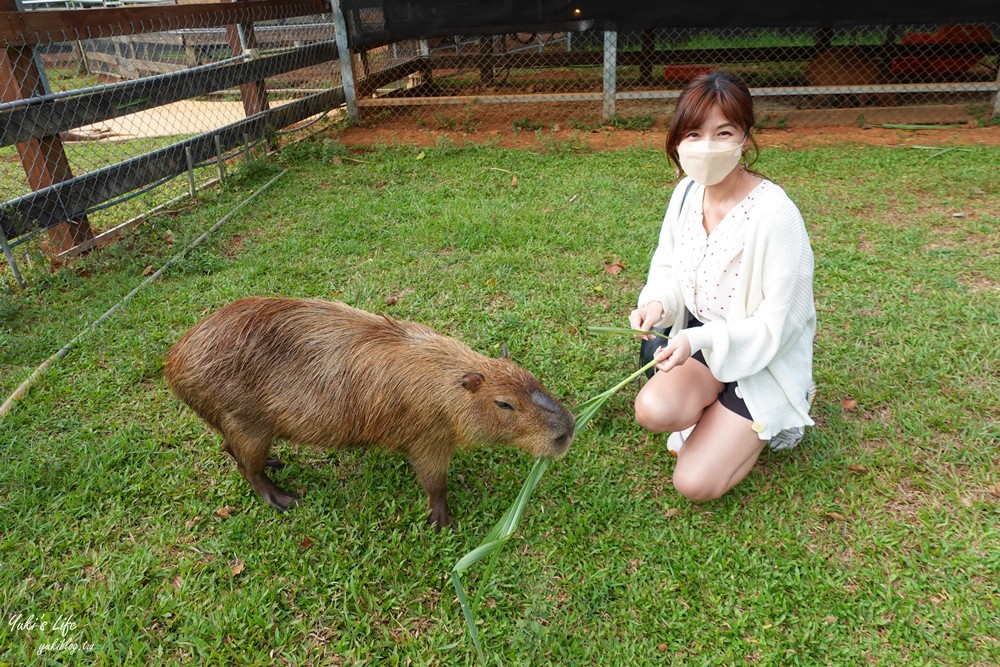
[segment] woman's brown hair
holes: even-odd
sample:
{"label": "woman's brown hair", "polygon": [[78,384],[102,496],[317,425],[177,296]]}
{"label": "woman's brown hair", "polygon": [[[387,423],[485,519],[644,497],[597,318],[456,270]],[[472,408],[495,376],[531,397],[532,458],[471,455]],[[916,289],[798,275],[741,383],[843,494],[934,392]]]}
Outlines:
{"label": "woman's brown hair", "polygon": [[759,147],[751,132],[755,122],[752,96],[746,84],[734,75],[723,71],[714,71],[700,75],[688,83],[681,93],[671,122],[666,141],[666,152],[678,169],[678,177],[683,174],[678,154],[678,145],[689,132],[700,128],[712,107],[717,106],[725,118],[739,127],[749,139],[750,146],[744,153],[745,165],[748,170],[759,158]]}

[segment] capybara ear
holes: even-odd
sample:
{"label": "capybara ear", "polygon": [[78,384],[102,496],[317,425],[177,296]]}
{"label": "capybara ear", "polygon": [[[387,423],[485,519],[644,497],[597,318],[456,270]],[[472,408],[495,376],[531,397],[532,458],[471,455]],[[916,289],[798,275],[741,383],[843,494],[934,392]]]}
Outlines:
{"label": "capybara ear", "polygon": [[468,372],[463,376],[462,383],[463,388],[473,393],[477,392],[481,386],[485,378],[478,372]]}

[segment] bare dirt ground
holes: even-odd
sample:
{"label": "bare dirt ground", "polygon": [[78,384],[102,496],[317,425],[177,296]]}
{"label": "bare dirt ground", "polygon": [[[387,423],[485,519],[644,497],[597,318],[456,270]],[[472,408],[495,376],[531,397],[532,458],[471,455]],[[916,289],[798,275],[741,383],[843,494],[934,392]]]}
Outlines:
{"label": "bare dirt ground", "polygon": [[[348,129],[339,137],[339,141],[348,147],[363,148],[381,145],[402,145],[433,146],[450,139],[455,145],[492,143],[501,147],[520,148],[535,148],[562,142],[578,142],[586,147],[597,150],[609,150],[636,147],[663,148],[666,137],[666,130],[634,131],[605,128],[588,132],[570,129],[552,129],[540,134],[533,132],[515,132],[511,127],[491,129],[478,128],[472,132],[422,128],[364,127],[356,126]],[[812,127],[781,130],[764,128],[756,133],[758,143],[763,147],[809,147],[846,144],[897,146],[936,146],[977,145],[1000,146],[1000,126],[975,128],[903,130],[898,129],[845,127]]]}
{"label": "bare dirt ground", "polygon": [[[431,146],[450,141],[456,145],[489,143],[503,147],[532,148],[575,143],[594,150],[609,150],[636,147],[660,148],[664,146],[667,131],[666,120],[660,119],[651,129],[641,131],[603,127],[595,129],[577,129],[562,115],[539,115],[521,105],[521,109],[466,118],[459,111],[396,113],[378,122],[365,121],[342,132],[337,140],[353,149],[382,145],[406,145]],[[1000,126],[977,126],[975,120],[927,129],[901,129],[867,125],[800,127],[784,129],[763,128],[755,133],[761,147],[808,147],[845,144],[896,146],[936,146],[977,145],[1000,146]],[[530,116],[537,129],[516,129],[518,122]]]}

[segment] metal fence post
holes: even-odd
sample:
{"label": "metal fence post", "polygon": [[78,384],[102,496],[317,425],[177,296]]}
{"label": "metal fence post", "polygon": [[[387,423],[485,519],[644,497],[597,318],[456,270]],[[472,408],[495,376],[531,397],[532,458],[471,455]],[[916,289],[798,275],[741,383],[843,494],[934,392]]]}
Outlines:
{"label": "metal fence post", "polygon": [[998,71],[996,81],[998,88],[997,92],[995,96],[994,101],[992,112],[992,117],[1000,116],[1000,66],[998,66]]}
{"label": "metal fence post", "polygon": [[615,115],[616,77],[617,49],[617,31],[609,30],[604,33],[603,100],[602,119],[607,120]]}
{"label": "metal fence post", "polygon": [[331,7],[334,21],[336,40],[338,50],[342,81],[349,118],[353,122],[358,122],[359,118],[352,61],[348,38],[346,23],[340,0],[331,0]]}
{"label": "metal fence post", "polygon": [[3,253],[16,281],[21,288],[25,288],[25,283],[18,269],[15,258],[2,229],[0,229],[0,246],[2,246]]}

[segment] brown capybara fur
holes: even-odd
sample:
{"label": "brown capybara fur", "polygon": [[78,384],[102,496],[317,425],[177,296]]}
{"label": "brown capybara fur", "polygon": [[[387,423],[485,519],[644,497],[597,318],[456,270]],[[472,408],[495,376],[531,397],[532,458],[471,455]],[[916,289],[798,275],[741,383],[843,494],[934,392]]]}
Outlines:
{"label": "brown capybara fur", "polygon": [[298,503],[296,493],[281,490],[267,476],[264,469],[281,463],[267,457],[271,444],[278,438],[328,448],[377,446],[405,454],[427,493],[431,522],[440,527],[451,523],[446,500],[446,473],[455,450],[475,444],[511,444],[538,456],[564,455],[574,435],[574,417],[542,387],[533,375],[506,358],[488,358],[424,325],[379,316],[342,304],[309,299],[247,298],[227,305],[194,326],[168,351],[164,366],[167,381],[174,393],[224,436],[223,445],[253,489],[279,511]]}

